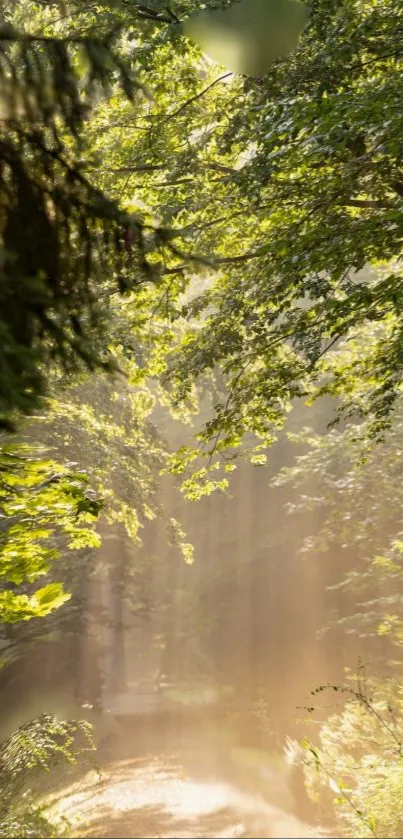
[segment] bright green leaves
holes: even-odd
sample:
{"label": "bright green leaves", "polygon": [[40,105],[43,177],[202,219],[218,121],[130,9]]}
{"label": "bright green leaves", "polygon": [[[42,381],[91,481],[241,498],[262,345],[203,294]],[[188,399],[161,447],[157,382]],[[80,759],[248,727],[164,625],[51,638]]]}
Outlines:
{"label": "bright green leaves", "polygon": [[14,591],[8,590],[0,592],[0,623],[16,623],[29,620],[33,618],[43,618],[70,600],[70,595],[63,590],[62,584],[54,583],[41,588],[37,589],[34,595],[30,596],[23,594],[16,594]]}
{"label": "bright green leaves", "polygon": [[[400,319],[393,313],[389,293],[383,294],[383,284],[380,279],[366,290],[366,297],[375,315],[373,324],[365,323],[367,310],[360,315],[356,309],[355,314],[357,321],[354,328],[352,324],[347,326],[348,341],[340,341],[337,349],[322,361],[318,368],[324,379],[314,391],[314,399],[324,395],[330,395],[339,399],[337,415],[369,417],[369,424],[365,430],[374,438],[381,438],[392,423],[394,410],[402,393],[402,386],[400,366],[403,335]],[[352,314],[347,301],[344,310],[350,320]],[[342,323],[336,330],[342,335],[345,331]],[[359,317],[365,324],[361,329],[357,328]],[[395,291],[400,287],[400,278],[396,277]]]}
{"label": "bright green leaves", "polygon": [[[117,85],[107,105],[101,102],[85,124],[86,166],[97,186],[118,200],[123,210],[141,214],[149,226],[141,244],[143,257],[152,269],[147,282],[139,283],[142,260],[126,263],[118,281],[131,286],[123,301],[117,294],[102,320],[108,361],[121,366],[138,392],[138,411],[147,413],[147,377],[159,381],[152,393],[160,400],[162,382],[174,409],[189,417],[195,405],[195,382],[211,396],[205,429],[198,436],[194,460],[188,448],[169,468],[198,485],[200,468],[219,460],[222,473],[245,439],[254,435],[264,447],[273,442],[294,400],[325,393],[339,398],[346,413],[376,414],[375,432],[383,429],[401,387],[401,277],[389,266],[383,278],[354,270],[368,263],[390,262],[400,251],[400,152],[402,131],[398,116],[401,98],[400,61],[395,25],[403,13],[401,3],[321,2],[310,5],[309,19],[297,44],[297,27],[302,28],[306,7],[289,1],[251,0],[224,7],[209,2],[199,18],[255,38],[259,29],[257,55],[271,49],[274,30],[279,48],[293,12],[296,51],[271,65],[265,78],[245,80],[219,71],[208,62],[168,15],[132,16],[120,2],[108,9],[98,3],[102,33],[109,22],[127,23],[127,33],[115,42],[119,55],[144,74],[153,99],[138,96],[135,111]],[[142,466],[146,434],[130,435],[126,425],[93,414],[89,420],[93,448],[104,453],[115,431],[120,449],[119,460],[130,480],[124,483],[125,504],[139,470],[131,467],[124,448],[124,434],[129,434],[130,458],[137,444]],[[385,324],[389,340],[361,344],[357,330],[368,324]],[[199,9],[190,1],[172,10],[187,27],[197,22]],[[63,32],[95,23],[94,12],[77,11],[77,20],[63,23]],[[337,341],[345,337],[358,344],[356,358],[343,361]],[[108,262],[102,287],[103,300],[110,299],[110,278],[117,279]],[[264,449],[253,449],[252,462],[263,462]],[[130,250],[132,230],[126,231],[121,244]],[[116,487],[112,462],[106,479]],[[203,263],[188,257],[195,253],[204,255]],[[139,490],[149,487],[148,470]],[[203,487],[212,487],[202,473]]]}
{"label": "bright green leaves", "polygon": [[[396,20],[403,17],[403,6],[386,0],[375,5],[356,2],[314,4],[296,52],[272,67],[265,80],[249,81],[231,98],[233,79],[226,83],[227,103],[222,120],[212,108],[205,146],[216,167],[226,165],[225,174],[199,183],[196,202],[188,194],[186,210],[198,235],[198,249],[215,253],[216,272],[182,313],[190,323],[179,349],[171,352],[166,376],[176,398],[185,398],[193,381],[218,372],[221,380],[220,405],[205,428],[204,451],[209,459],[212,445],[219,449],[250,433],[274,433],[294,398],[325,394],[339,398],[343,415],[373,417],[373,435],[385,431],[402,387],[401,280],[396,261],[400,253],[402,188],[400,174],[401,126],[397,115],[401,93],[401,55],[396,39]],[[195,142],[193,157],[188,154],[188,170],[198,179],[200,152]],[[340,341],[344,338],[358,351],[347,359]],[[242,2],[221,13],[223,17],[243,8]],[[167,184],[164,198],[170,203]]]}
{"label": "bright green leaves", "polygon": [[170,517],[167,523],[167,530],[170,544],[177,545],[186,564],[191,565],[194,560],[194,549],[193,545],[185,541],[186,537],[186,534],[180,522],[175,517]]}
{"label": "bright green leaves", "polygon": [[10,737],[0,743],[0,775],[2,780],[0,804],[0,835],[4,837],[14,835],[23,837],[34,836],[41,836],[47,839],[59,834],[61,828],[56,819],[52,824],[48,819],[46,809],[42,804],[38,806],[38,782],[41,787],[41,779],[37,774],[37,770],[47,772],[64,762],[72,765],[92,752],[94,748],[91,726],[87,721],[63,721],[47,713],[22,725],[14,731]]}
{"label": "bright green leaves", "polygon": [[[104,499],[103,512],[109,524],[120,522],[134,543],[138,544],[140,530],[143,520],[156,514],[155,504],[156,482],[158,472],[165,463],[166,445],[150,422],[150,416],[155,405],[155,397],[147,387],[132,387],[123,378],[109,379],[105,376],[94,376],[82,386],[72,387],[64,397],[54,398],[48,402],[48,414],[32,429],[65,456],[79,462],[84,470],[91,475],[91,485],[95,493],[95,502],[98,494]],[[115,344],[116,357],[120,367],[130,377],[136,362],[124,358],[123,344]],[[78,501],[82,517],[90,511],[93,495],[87,492],[84,498]],[[119,338],[132,341],[128,326],[124,337],[121,331]]]}
{"label": "bright green leaves", "polygon": [[68,600],[69,596],[58,583],[51,583],[33,591],[31,587],[40,578],[47,574],[53,562],[59,557],[61,548],[74,549],[93,547],[100,543],[93,528],[100,510],[100,501],[88,493],[88,476],[74,473],[51,460],[41,459],[42,451],[28,446],[18,445],[2,445],[0,452],[0,500],[2,513],[0,521],[0,622],[12,622],[45,616]]}
{"label": "bright green leaves", "polygon": [[[136,226],[119,232],[123,266],[114,270],[109,260],[97,286],[107,309],[94,311],[101,329],[91,347],[100,350],[106,363],[123,367],[133,385],[146,394],[148,376],[163,382],[174,407],[193,410],[195,383],[221,381],[204,434],[198,441],[205,455],[237,448],[247,434],[256,434],[270,444],[295,398],[311,396],[326,375],[325,391],[342,399],[346,411],[374,412],[382,427],[399,392],[401,363],[401,279],[390,269],[381,280],[354,272],[357,267],[391,260],[399,253],[401,188],[399,171],[401,128],[398,117],[401,91],[395,20],[402,16],[401,4],[384,0],[376,5],[347,0],[339,7],[324,0],[312,6],[303,33],[297,40],[306,15],[305,5],[289,0],[249,0],[224,7],[210,2],[202,13],[191,1],[173,8],[174,16],[127,11],[124,3],[98,4],[100,30],[126,22],[125,34],[114,39],[119,60],[126,59],[134,74],[142,71],[153,98],[137,97],[135,110],[117,84],[108,104],[101,102],[84,125],[84,164],[94,184],[119,202],[120,209],[143,217],[148,227],[142,238]],[[290,25],[297,50],[271,65],[265,79],[246,81],[218,71],[180,31],[175,15],[188,27],[204,21],[254,40],[253,55],[266,61],[280,55]],[[354,339],[358,325],[396,318],[390,338],[378,351],[341,370],[340,358],[330,354],[340,337]],[[63,35],[91,28],[95,21],[95,9],[84,12],[77,8],[77,18],[62,23]],[[129,290],[124,299],[109,296],[116,281]],[[74,331],[74,346],[82,348],[80,315]],[[375,361],[375,375],[368,375],[363,395],[363,370]],[[147,262],[149,282],[140,282]],[[204,255],[202,262],[188,258],[195,253]],[[68,280],[77,292],[76,273]]]}
{"label": "bright green leaves", "polygon": [[307,19],[307,10],[305,5],[297,0],[241,0],[222,10],[218,9],[206,10],[190,17],[183,26],[185,33],[197,42],[201,49],[213,59],[233,72],[253,76],[263,76],[268,70],[272,62],[290,53],[297,45],[299,37]]}
{"label": "bright green leaves", "polygon": [[401,829],[403,766],[402,758],[403,742],[403,717],[402,694],[400,685],[386,680],[368,680],[362,666],[356,676],[351,675],[346,685],[328,685],[317,689],[314,693],[326,691],[326,695],[335,691],[343,695],[343,705],[338,704],[329,717],[329,703],[325,705],[327,720],[323,722],[322,707],[312,719],[315,707],[308,708],[310,721],[318,725],[318,735],[313,742],[307,738],[300,744],[290,741],[289,750],[295,759],[304,769],[306,787],[312,800],[320,804],[328,817],[332,804],[335,821],[334,829],[342,835],[361,837],[374,837],[399,836]]}

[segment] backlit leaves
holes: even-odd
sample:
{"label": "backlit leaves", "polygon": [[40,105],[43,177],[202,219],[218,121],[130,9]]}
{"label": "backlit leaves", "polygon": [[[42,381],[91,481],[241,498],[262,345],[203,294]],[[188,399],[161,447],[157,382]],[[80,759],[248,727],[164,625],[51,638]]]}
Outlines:
{"label": "backlit leaves", "polygon": [[91,496],[86,496],[88,481],[86,474],[77,474],[44,457],[43,452],[28,446],[3,444],[0,453],[0,619],[1,623],[16,622],[46,615],[68,600],[69,596],[58,583],[52,583],[35,589],[36,582],[46,575],[52,563],[59,557],[61,544],[67,549],[73,549],[97,546],[100,542],[93,529],[100,509],[100,502]]}

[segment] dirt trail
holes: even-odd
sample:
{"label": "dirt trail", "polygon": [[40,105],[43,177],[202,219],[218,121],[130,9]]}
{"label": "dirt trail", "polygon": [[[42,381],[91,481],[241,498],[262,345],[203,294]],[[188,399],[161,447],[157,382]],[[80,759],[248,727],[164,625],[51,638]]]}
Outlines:
{"label": "dirt trail", "polygon": [[139,836],[154,839],[176,839],[197,837],[221,839],[225,837],[271,837],[295,839],[324,836],[322,832],[307,825],[257,794],[240,788],[225,778],[221,779],[218,772],[209,772],[194,759],[196,768],[194,772],[188,755],[166,753],[111,761],[103,770],[100,779],[93,770],[81,780],[59,794],[53,805],[53,814],[69,820],[74,836],[104,839],[134,839]]}

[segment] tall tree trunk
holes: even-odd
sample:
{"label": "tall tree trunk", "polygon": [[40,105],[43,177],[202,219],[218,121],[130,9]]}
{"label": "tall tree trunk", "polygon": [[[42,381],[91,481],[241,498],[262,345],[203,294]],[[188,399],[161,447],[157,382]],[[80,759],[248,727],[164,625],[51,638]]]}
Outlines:
{"label": "tall tree trunk", "polygon": [[112,664],[111,681],[114,692],[119,693],[124,693],[127,689],[126,645],[125,644],[125,607],[124,598],[125,592],[126,554],[126,548],[123,540],[118,542],[118,554],[116,563],[111,569],[112,607]]}

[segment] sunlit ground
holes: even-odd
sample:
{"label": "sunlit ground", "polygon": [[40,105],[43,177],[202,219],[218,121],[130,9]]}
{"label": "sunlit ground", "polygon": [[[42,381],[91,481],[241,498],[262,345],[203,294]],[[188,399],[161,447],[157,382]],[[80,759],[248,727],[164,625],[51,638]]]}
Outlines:
{"label": "sunlit ground", "polygon": [[59,793],[52,803],[52,815],[69,821],[69,836],[92,837],[151,837],[171,838],[190,837],[274,837],[317,837],[323,834],[264,800],[260,795],[246,793],[230,783],[213,779],[194,778],[188,764],[168,754],[157,757],[139,758],[112,762],[99,777],[94,771],[88,773],[83,779]]}

